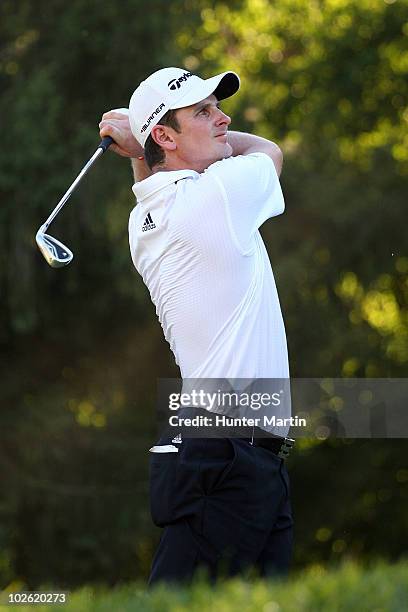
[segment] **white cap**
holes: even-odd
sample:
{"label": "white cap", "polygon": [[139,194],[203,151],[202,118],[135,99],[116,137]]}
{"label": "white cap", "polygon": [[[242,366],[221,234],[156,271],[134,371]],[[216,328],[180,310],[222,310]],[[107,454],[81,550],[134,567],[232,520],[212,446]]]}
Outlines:
{"label": "white cap", "polygon": [[158,70],[141,83],[134,92],[129,102],[129,117],[131,129],[134,136],[143,147],[153,127],[160,122],[161,117],[168,111],[172,109],[177,109],[195,104],[213,94],[220,100],[227,98],[238,91],[240,84],[239,76],[233,72],[225,72],[205,80],[184,69],[172,67]]}

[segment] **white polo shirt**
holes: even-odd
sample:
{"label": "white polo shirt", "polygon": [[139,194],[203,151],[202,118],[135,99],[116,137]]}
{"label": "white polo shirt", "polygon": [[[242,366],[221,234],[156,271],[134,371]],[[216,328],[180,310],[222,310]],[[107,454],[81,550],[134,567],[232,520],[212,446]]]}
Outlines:
{"label": "white polo shirt", "polygon": [[138,201],[129,218],[129,237],[132,260],[148,288],[165,336],[173,352],[183,378],[289,378],[289,370],[285,330],[275,283],[268,255],[258,229],[269,218],[284,212],[284,201],[278,177],[272,160],[265,153],[254,153],[249,155],[233,157],[216,162],[201,174],[191,170],[159,172],[132,187]]}

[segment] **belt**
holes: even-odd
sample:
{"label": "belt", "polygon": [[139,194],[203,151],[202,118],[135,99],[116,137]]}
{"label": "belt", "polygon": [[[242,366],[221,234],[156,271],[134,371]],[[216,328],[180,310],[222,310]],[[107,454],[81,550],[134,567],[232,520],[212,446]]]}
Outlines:
{"label": "belt", "polygon": [[291,448],[294,446],[295,440],[287,437],[283,438],[279,437],[261,437],[257,438],[256,437],[252,438],[238,438],[250,443],[252,446],[265,448],[269,450],[275,454],[282,459],[286,459],[289,455]]}

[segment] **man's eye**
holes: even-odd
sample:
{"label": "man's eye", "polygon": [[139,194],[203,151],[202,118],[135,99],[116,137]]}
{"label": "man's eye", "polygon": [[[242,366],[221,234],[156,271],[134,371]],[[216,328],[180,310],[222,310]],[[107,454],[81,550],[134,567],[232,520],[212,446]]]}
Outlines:
{"label": "man's eye", "polygon": [[207,115],[209,113],[208,109],[202,109],[199,114],[202,114]]}

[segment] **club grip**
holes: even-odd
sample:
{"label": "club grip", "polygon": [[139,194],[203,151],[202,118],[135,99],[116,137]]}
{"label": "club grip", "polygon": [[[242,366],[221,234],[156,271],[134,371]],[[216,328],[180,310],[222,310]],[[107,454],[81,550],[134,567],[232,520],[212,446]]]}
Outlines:
{"label": "club grip", "polygon": [[105,152],[114,141],[112,137],[108,136],[107,136],[103,138],[98,146],[98,148],[100,148]]}

